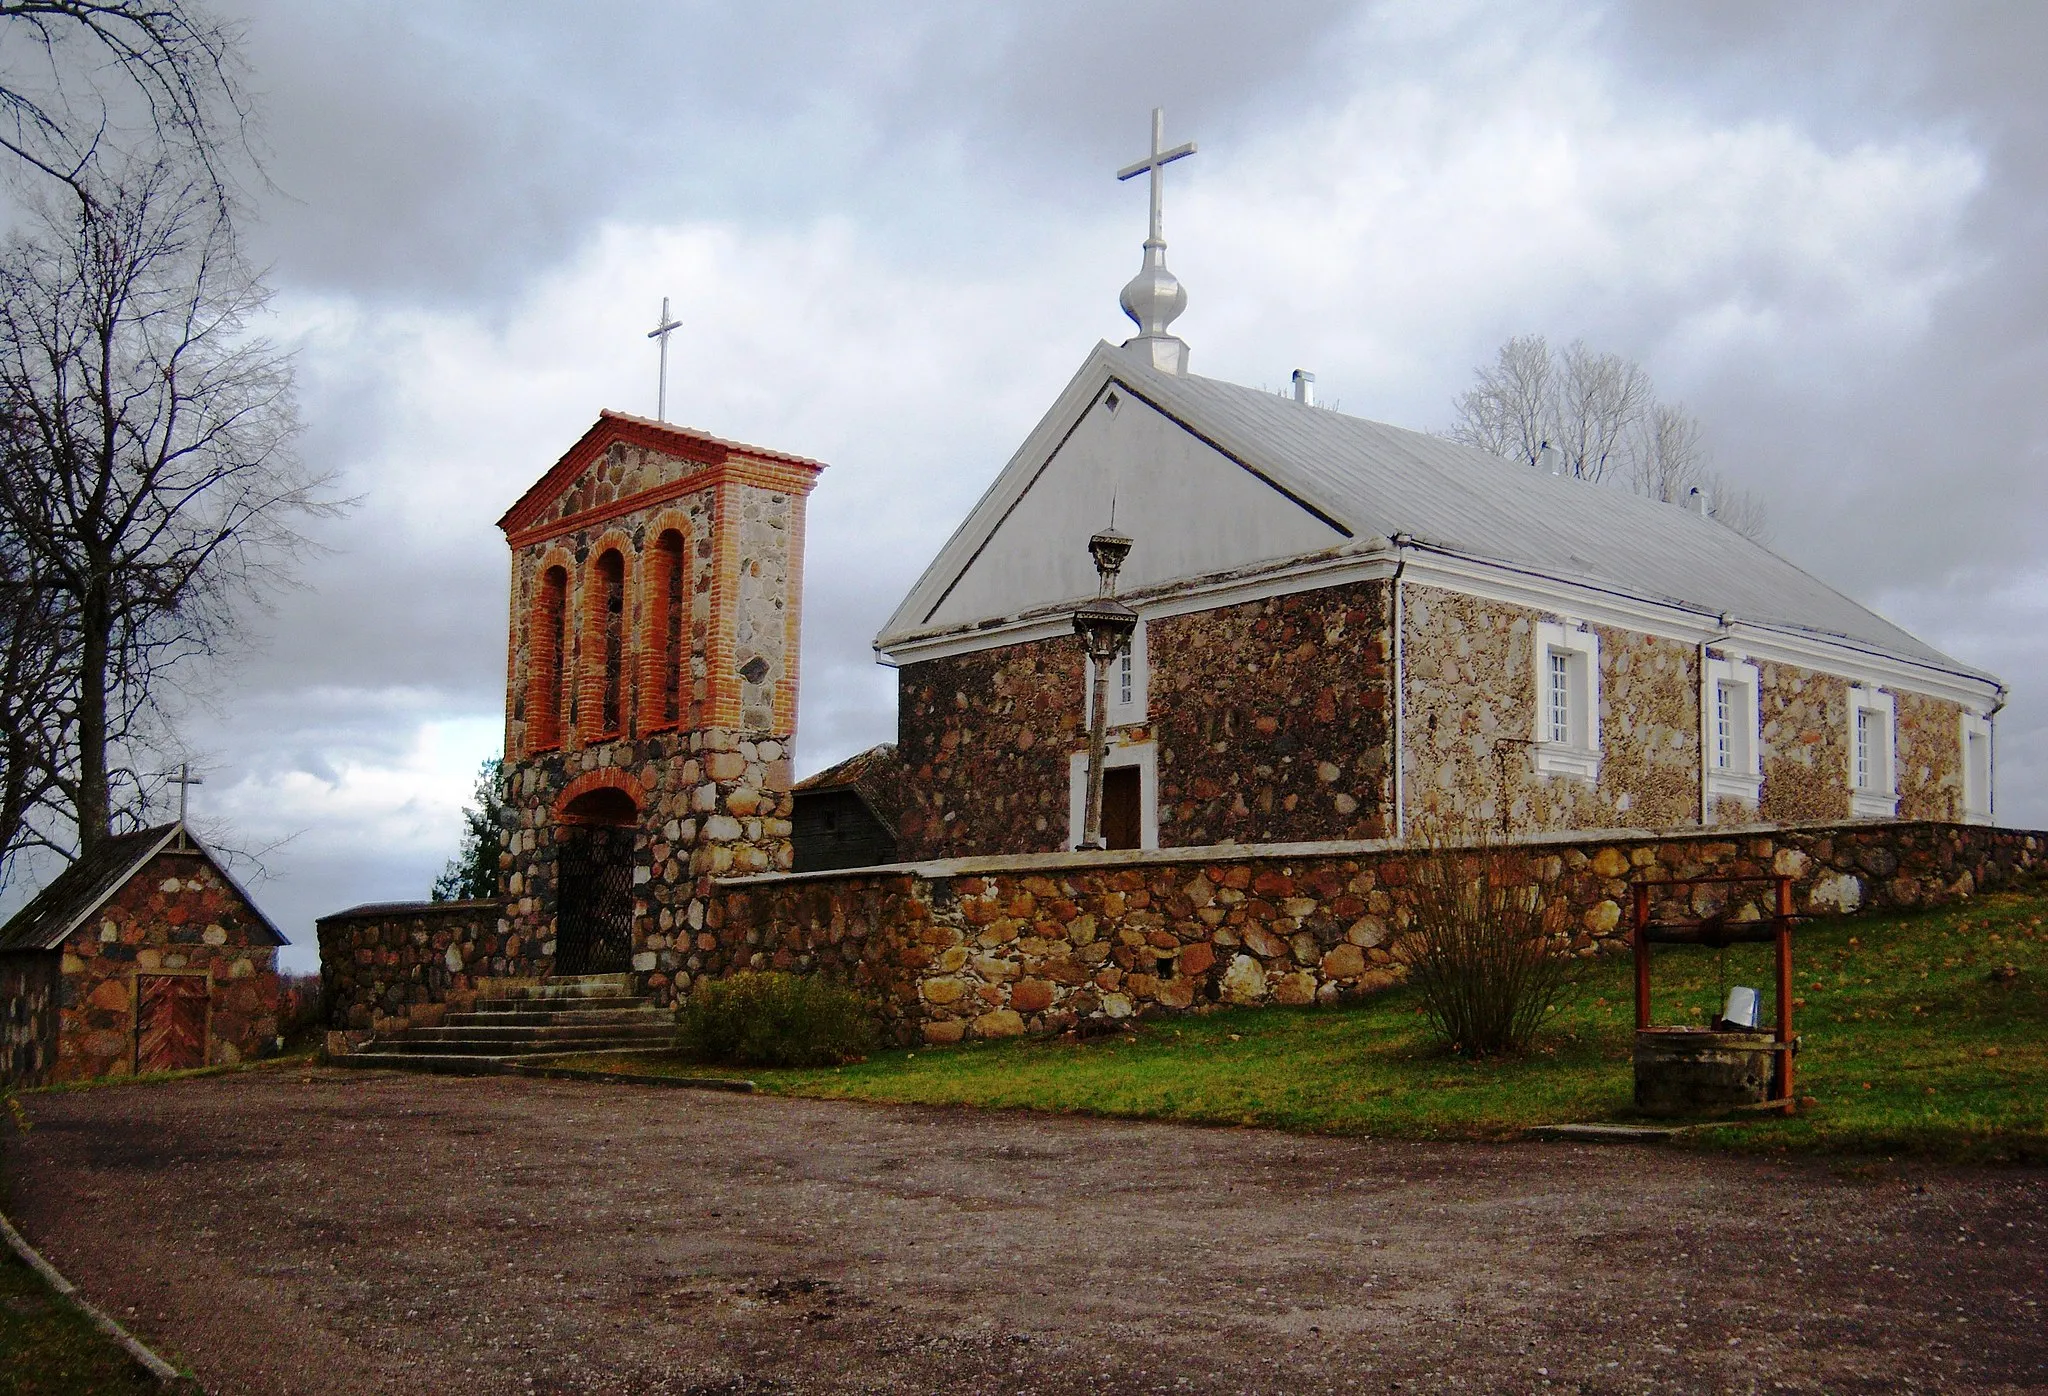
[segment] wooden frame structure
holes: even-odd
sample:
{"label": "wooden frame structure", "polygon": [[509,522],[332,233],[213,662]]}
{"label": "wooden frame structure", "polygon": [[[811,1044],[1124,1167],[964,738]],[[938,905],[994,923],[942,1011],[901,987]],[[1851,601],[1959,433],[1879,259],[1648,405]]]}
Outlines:
{"label": "wooden frame structure", "polygon": [[[1775,1021],[1776,1090],[1763,1108],[1794,1109],[1794,1060],[1796,1045],[1792,1023],[1791,930],[1798,919],[1793,910],[1792,878],[1782,875],[1676,878],[1663,882],[1632,883],[1631,936],[1635,968],[1636,1029],[1650,1030],[1651,944],[1701,945],[1718,948],[1737,943],[1775,943]],[[1755,921],[1734,921],[1720,915],[1684,920],[1653,921],[1650,916],[1652,891],[1710,885],[1761,884],[1774,884],[1774,914]]]}

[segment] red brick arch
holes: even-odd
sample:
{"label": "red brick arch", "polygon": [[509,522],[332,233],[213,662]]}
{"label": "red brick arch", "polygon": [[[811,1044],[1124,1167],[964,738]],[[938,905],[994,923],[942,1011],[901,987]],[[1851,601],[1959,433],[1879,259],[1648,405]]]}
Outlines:
{"label": "red brick arch", "polygon": [[557,821],[575,819],[567,813],[569,806],[582,796],[596,790],[606,789],[619,791],[631,800],[637,811],[645,811],[648,801],[645,790],[635,778],[626,772],[613,769],[599,769],[584,773],[571,780],[556,797],[552,810]]}

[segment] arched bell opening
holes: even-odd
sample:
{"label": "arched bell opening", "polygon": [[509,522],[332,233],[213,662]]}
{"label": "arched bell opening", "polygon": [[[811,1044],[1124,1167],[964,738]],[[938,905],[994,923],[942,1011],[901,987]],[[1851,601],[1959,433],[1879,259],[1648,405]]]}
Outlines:
{"label": "arched bell opening", "polygon": [[639,807],[629,792],[613,787],[598,787],[579,794],[561,808],[557,843],[558,857],[555,974],[566,976],[625,972],[630,969],[633,950],[632,890]]}

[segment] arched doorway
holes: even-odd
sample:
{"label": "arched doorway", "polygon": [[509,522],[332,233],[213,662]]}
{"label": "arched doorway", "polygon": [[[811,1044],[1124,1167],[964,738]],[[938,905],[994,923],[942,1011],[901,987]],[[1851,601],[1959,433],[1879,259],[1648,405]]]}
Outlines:
{"label": "arched doorway", "polygon": [[620,789],[601,787],[578,796],[563,807],[558,835],[557,900],[555,973],[564,976],[624,972],[630,968],[632,952],[632,879],[639,810],[632,797]]}

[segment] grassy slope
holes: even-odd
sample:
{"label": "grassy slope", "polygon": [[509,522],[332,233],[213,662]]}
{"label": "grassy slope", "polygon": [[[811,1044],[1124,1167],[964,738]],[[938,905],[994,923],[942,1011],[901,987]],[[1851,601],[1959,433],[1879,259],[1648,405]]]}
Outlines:
{"label": "grassy slope", "polygon": [[[1620,955],[1593,964],[1582,987],[1552,1020],[1541,1052],[1516,1062],[1465,1063],[1435,1053],[1412,994],[1399,990],[1342,1008],[1238,1010],[1152,1020],[1135,1040],[1021,1041],[883,1053],[863,1064],[828,1070],[743,1072],[770,1092],[889,1101],[1040,1109],[1401,1137],[1493,1136],[1536,1123],[1627,1119],[1631,1093],[1632,991],[1629,959]],[[1818,1103],[1799,1117],[1704,1136],[1729,1146],[1923,1150],[1951,1157],[2048,1159],[2048,897],[1996,896],[1935,913],[1825,921],[1800,928],[1795,941],[1796,1026],[1805,1039],[1797,1090]],[[1705,1021],[1726,982],[1770,988],[1769,947],[1739,946],[1725,951],[1658,949],[1656,1021]],[[579,1062],[623,1070],[705,1074],[707,1069],[668,1055]]]}
{"label": "grassy slope", "polygon": [[39,1276],[0,1244],[0,1396],[110,1396],[159,1391],[158,1383],[140,1371],[122,1350],[93,1327],[85,1316],[46,1287]]}

